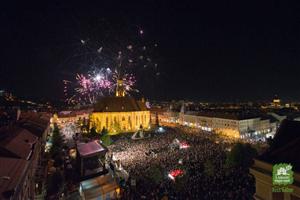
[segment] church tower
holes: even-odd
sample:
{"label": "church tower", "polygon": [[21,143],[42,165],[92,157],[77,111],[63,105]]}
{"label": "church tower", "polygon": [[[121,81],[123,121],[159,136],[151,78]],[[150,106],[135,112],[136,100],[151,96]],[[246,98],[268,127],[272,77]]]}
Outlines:
{"label": "church tower", "polygon": [[185,109],[185,105],[183,100],[182,104],[179,115],[179,123],[183,125],[184,123]]}
{"label": "church tower", "polygon": [[280,108],[281,106],[281,101],[277,95],[276,94],[272,102],[272,106],[276,108]]}
{"label": "church tower", "polygon": [[182,105],[180,111],[180,113],[184,114],[185,112],[185,104],[183,100]]}
{"label": "church tower", "polygon": [[116,97],[124,97],[125,95],[125,89],[123,84],[123,80],[119,79],[120,80],[117,80],[116,95]]}

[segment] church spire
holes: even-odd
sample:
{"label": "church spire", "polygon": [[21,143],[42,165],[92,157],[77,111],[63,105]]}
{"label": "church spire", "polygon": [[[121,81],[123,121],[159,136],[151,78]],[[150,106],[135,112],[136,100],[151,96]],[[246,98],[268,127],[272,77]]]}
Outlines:
{"label": "church spire", "polygon": [[119,79],[120,80],[117,80],[116,95],[116,97],[124,97],[125,95],[125,89],[123,84],[123,80]]}
{"label": "church spire", "polygon": [[184,114],[185,112],[185,104],[183,100],[182,105],[180,111],[180,112]]}

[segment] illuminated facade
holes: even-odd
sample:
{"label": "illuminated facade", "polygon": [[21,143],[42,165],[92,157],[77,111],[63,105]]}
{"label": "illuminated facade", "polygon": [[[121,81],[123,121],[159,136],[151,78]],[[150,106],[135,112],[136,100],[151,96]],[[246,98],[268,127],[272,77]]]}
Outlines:
{"label": "illuminated facade", "polygon": [[183,113],[181,112],[179,115],[179,123],[183,125],[192,127],[199,128],[206,131],[214,131],[217,133],[226,135],[230,137],[237,138],[242,138],[253,137],[261,135],[266,135],[271,133],[275,133],[277,127],[277,123],[273,123],[268,119],[263,119],[260,117],[246,117],[234,115],[219,115],[219,116],[215,113],[208,115],[203,114],[195,112],[195,113],[191,112]]}
{"label": "illuminated facade", "polygon": [[90,128],[95,127],[97,131],[101,131],[103,128],[107,129],[110,133],[129,132],[133,132],[141,129],[139,128],[148,129],[150,124],[150,112],[147,108],[144,101],[138,101],[131,97],[125,96],[124,89],[122,85],[122,82],[118,81],[118,85],[115,97],[104,97],[97,102],[94,107],[94,112],[90,116]]}
{"label": "illuminated facade", "polygon": [[271,105],[273,106],[271,107],[280,108],[281,106],[281,101],[276,95],[273,100]]}
{"label": "illuminated facade", "polygon": [[117,97],[125,97],[125,90],[124,89],[123,80],[117,80],[116,96]]}
{"label": "illuminated facade", "polygon": [[87,120],[89,117],[90,113],[92,113],[92,110],[90,109],[85,109],[87,110],[68,111],[61,111],[60,113],[56,114],[55,113],[51,119],[52,124],[53,123],[57,123],[58,125],[62,125],[68,123],[75,123],[81,120]]}

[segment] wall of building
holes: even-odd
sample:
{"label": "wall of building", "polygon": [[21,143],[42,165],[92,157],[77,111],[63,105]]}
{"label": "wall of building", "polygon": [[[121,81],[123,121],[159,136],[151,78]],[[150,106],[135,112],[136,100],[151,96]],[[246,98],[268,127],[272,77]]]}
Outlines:
{"label": "wall of building", "polygon": [[294,184],[290,185],[289,187],[293,189],[293,193],[280,193],[272,192],[272,186],[273,188],[272,179],[272,164],[262,161],[255,159],[254,160],[254,164],[250,169],[250,173],[255,177],[255,181],[256,191],[254,195],[254,199],[261,200],[291,200],[293,196],[294,197],[300,198],[300,190],[299,185],[295,183],[295,182],[299,183],[300,179],[300,175],[296,172],[294,172]]}
{"label": "wall of building", "polygon": [[[253,118],[240,120],[236,119],[219,118],[215,117],[204,116],[200,116],[192,114],[179,113],[179,117],[178,122],[179,124],[196,128],[199,128],[203,130],[209,130],[207,131],[213,130],[218,133],[226,135],[232,137],[239,138],[243,134],[250,132],[257,134],[265,134],[276,131],[276,123],[270,123],[270,120],[266,119],[262,120],[261,118]],[[167,120],[169,119],[164,119]]]}
{"label": "wall of building", "polygon": [[54,115],[51,120],[52,123],[62,124],[67,123],[74,123],[81,119],[81,120],[83,119],[87,119],[89,118],[89,114],[87,113],[83,114],[75,114],[63,116],[60,116]]}
{"label": "wall of building", "polygon": [[130,131],[138,131],[141,126],[144,128],[148,129],[150,124],[150,111],[138,111],[134,112],[95,112],[91,114],[90,119],[90,128],[95,127],[97,131],[101,131],[103,128],[107,129],[111,132]]}

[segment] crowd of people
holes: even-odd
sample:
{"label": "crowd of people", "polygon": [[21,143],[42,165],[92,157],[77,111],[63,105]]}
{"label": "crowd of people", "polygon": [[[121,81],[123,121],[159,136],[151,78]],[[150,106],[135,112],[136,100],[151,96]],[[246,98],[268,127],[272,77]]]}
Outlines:
{"label": "crowd of people", "polygon": [[[248,169],[244,169],[240,167],[234,167],[230,168],[225,165],[226,153],[231,147],[234,142],[230,140],[224,140],[210,132],[180,128],[172,128],[161,134],[154,134],[152,137],[138,140],[133,140],[126,137],[119,138],[109,148],[110,152],[113,152],[114,159],[119,161],[124,169],[128,172],[130,177],[127,182],[126,189],[123,195],[123,199],[240,199],[251,199],[255,191],[254,180],[248,173]],[[169,171],[180,169],[184,171],[184,175],[175,179],[168,178]],[[189,148],[171,148],[175,140],[189,144]],[[135,184],[132,183],[134,179]]]}

